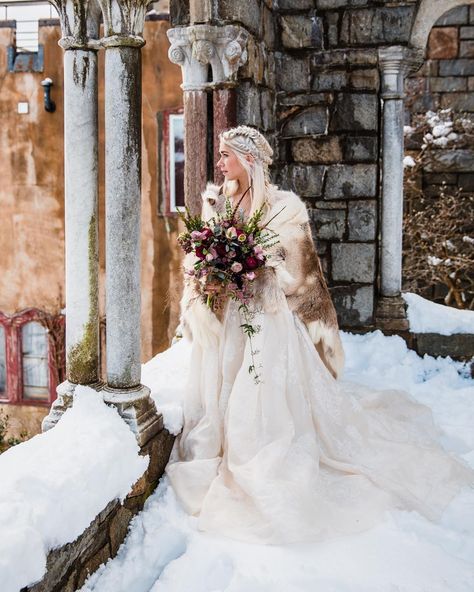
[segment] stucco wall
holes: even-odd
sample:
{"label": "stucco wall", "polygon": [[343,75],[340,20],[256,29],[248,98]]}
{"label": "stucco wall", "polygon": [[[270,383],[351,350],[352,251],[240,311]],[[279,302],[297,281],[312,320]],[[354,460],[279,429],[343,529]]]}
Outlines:
{"label": "stucco wall", "polygon": [[[12,43],[13,32],[12,28],[0,28],[0,72],[3,77],[2,108],[0,112],[0,145],[3,153],[0,192],[3,226],[0,238],[2,281],[0,285],[0,311],[10,314],[27,307],[35,307],[54,313],[64,307],[64,218],[62,50],[57,44],[60,34],[59,26],[40,26],[40,42],[45,48],[44,71],[40,73],[7,73],[7,46]],[[163,311],[169,286],[173,284],[167,276],[179,267],[176,249],[169,250],[169,235],[176,232],[176,220],[159,218],[157,202],[158,177],[157,154],[157,112],[166,109],[180,108],[182,101],[180,69],[168,61],[167,52],[169,44],[165,33],[170,24],[163,20],[148,20],[145,25],[146,45],[143,50],[143,185],[142,246],[143,360],[147,359],[165,345],[171,311]],[[53,79],[52,95],[57,107],[55,114],[44,111],[41,80],[47,76]],[[102,157],[100,187],[101,211],[101,268],[104,272],[104,178]],[[104,152],[103,116],[103,78],[100,89],[101,156]],[[17,114],[17,104],[21,101],[29,102],[29,114]],[[103,56],[101,51],[101,70],[103,74]],[[170,310],[175,311],[174,299]]]}
{"label": "stucco wall", "polygon": [[[63,154],[63,51],[57,43],[61,35],[58,21],[43,22],[39,30],[39,43],[44,45],[44,71],[39,73],[11,73],[7,71],[7,47],[13,43],[14,29],[0,26],[0,78],[2,82],[2,97],[0,113],[0,148],[2,152],[2,171],[0,189],[3,228],[0,234],[0,270],[2,277],[0,284],[0,311],[10,315],[30,306],[55,314],[64,307],[64,197]],[[181,74],[179,67],[171,63],[167,56],[169,44],[166,34],[169,24],[167,20],[146,20],[144,35],[146,44],[142,51],[143,102],[142,113],[142,146],[143,150],[142,181],[142,362],[169,346],[177,321],[181,279],[179,251],[176,247],[177,219],[169,217],[165,218],[158,214],[158,186],[163,181],[159,178],[157,113],[182,107]],[[100,207],[100,270],[101,315],[105,315],[105,243],[103,84],[103,68],[104,56],[102,50],[99,55]],[[42,418],[47,409],[31,407],[9,411],[16,434],[25,426],[30,434],[37,432]],[[53,80],[52,97],[56,104],[56,111],[50,114],[44,110],[41,82],[46,76]],[[17,104],[21,101],[29,102],[29,114],[17,114]]]}

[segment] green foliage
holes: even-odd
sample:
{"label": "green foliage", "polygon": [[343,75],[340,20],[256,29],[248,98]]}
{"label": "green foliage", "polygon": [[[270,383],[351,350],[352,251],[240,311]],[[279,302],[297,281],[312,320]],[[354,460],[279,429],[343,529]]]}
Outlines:
{"label": "green foliage", "polygon": [[22,431],[18,437],[5,437],[8,431],[9,423],[9,416],[5,414],[3,410],[0,410],[0,454],[6,450],[11,447],[16,445],[28,439],[28,435],[26,431]]}

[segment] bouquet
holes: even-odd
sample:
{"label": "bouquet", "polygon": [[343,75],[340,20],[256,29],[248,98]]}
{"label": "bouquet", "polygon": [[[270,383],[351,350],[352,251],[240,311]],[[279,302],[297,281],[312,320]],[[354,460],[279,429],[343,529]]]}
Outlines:
{"label": "bouquet", "polygon": [[[222,298],[226,296],[240,303],[239,309],[243,314],[245,322],[241,326],[251,341],[260,328],[252,325],[253,312],[247,307],[253,296],[252,284],[257,277],[260,269],[264,267],[269,256],[264,252],[278,242],[278,236],[267,227],[274,217],[262,226],[263,209],[258,210],[246,221],[238,208],[249,189],[242,196],[237,205],[233,206],[227,197],[224,213],[205,221],[199,216],[192,216],[188,209],[179,214],[187,229],[178,236],[178,241],[185,253],[194,253],[196,260],[193,268],[185,272],[195,280],[198,291],[202,296],[205,303],[215,312],[222,304]],[[248,370],[258,379],[253,356],[257,353],[251,346],[252,356],[252,364]]]}

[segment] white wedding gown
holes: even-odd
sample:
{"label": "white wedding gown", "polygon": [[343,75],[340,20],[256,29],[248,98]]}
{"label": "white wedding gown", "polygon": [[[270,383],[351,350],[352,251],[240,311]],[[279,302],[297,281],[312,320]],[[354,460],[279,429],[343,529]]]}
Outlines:
{"label": "white wedding gown", "polygon": [[221,332],[205,342],[194,340],[191,357],[190,377],[184,401],[184,429],[177,442],[174,454],[178,459],[167,466],[167,474],[177,495],[188,512],[198,517],[199,529],[246,541],[275,544],[317,540],[364,530],[377,523],[386,509],[395,508],[416,510],[430,519],[437,519],[445,507],[463,485],[474,484],[473,471],[441,448],[430,411],[405,393],[394,391],[371,391],[365,387],[338,383],[322,363],[304,325],[288,308],[285,298],[279,311],[273,314],[258,312],[253,322],[261,329],[254,339],[262,381],[257,385],[248,370],[251,360],[249,340],[243,333],[237,304],[231,300],[226,306]]}

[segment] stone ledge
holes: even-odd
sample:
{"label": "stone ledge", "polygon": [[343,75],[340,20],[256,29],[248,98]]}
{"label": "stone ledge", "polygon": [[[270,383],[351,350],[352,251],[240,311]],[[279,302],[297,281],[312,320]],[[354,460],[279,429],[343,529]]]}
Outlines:
{"label": "stone ledge", "polygon": [[81,587],[87,578],[91,574],[103,563],[115,556],[127,533],[130,520],[141,510],[148,496],[154,491],[168,461],[175,438],[164,428],[141,449],[141,454],[150,456],[149,468],[134,486],[122,505],[118,500],[113,500],[97,516],[85,531],[74,541],[49,552],[47,559],[47,572],[41,581],[23,589],[19,592],[73,592]]}
{"label": "stone ledge", "polygon": [[420,356],[427,354],[434,356],[449,356],[454,359],[462,361],[471,361],[474,357],[474,334],[464,334],[442,335],[435,333],[414,333],[414,348]]}

